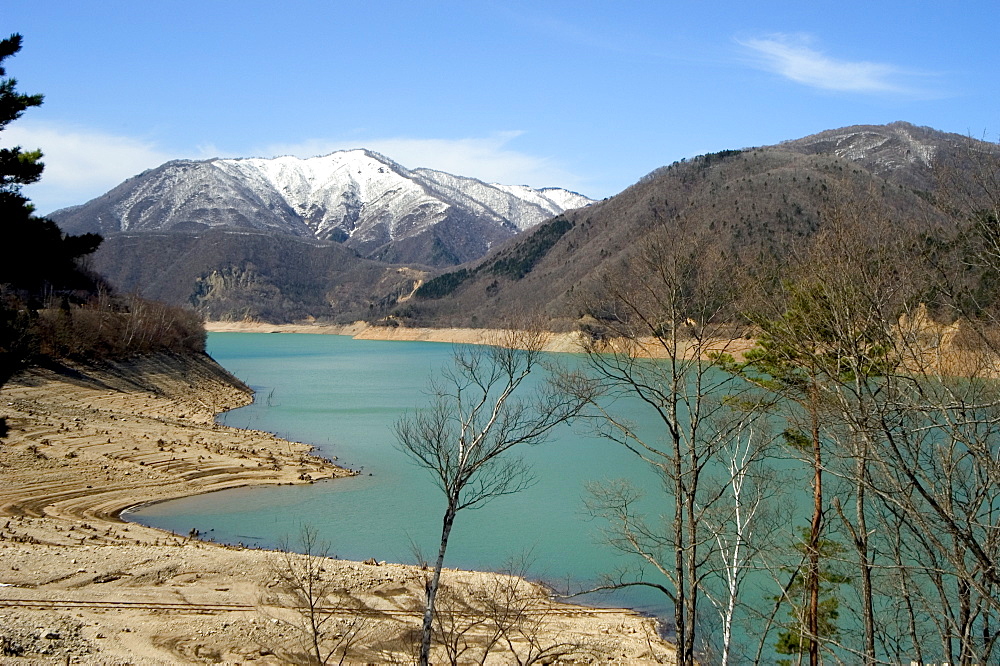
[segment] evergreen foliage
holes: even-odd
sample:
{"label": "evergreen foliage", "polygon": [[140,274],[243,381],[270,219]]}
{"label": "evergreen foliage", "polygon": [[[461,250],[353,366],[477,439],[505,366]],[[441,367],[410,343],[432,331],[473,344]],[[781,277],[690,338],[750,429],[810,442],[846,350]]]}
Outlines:
{"label": "evergreen foliage", "polygon": [[[102,240],[96,233],[73,236],[63,234],[53,221],[34,215],[35,206],[22,193],[22,187],[38,181],[43,171],[42,154],[40,150],[26,150],[16,146],[0,149],[0,229],[9,250],[0,265],[0,282],[26,302],[29,308],[36,309],[45,297],[53,293],[78,290],[93,291],[98,280],[80,267],[77,260],[95,251]],[[18,93],[16,79],[8,77],[2,61],[20,51],[22,36],[15,34],[0,42],[0,78],[0,109],[0,130],[21,116],[27,109],[41,105],[43,96]]]}
{"label": "evergreen foliage", "polygon": [[[834,563],[845,554],[846,549],[835,540],[821,539],[819,546],[822,564],[819,571],[818,633],[822,641],[836,641],[840,636],[841,630],[837,623],[840,612],[840,598],[837,591],[840,586],[851,583],[851,578],[838,571]],[[806,624],[808,590],[806,577],[800,569],[791,573],[791,582],[784,595],[774,600],[789,607],[788,614],[791,620],[790,625],[779,633],[774,650],[781,655],[808,655],[811,642]],[[807,542],[811,536],[805,528],[801,533],[801,541],[794,546],[806,559],[808,555]],[[779,659],[775,662],[782,666],[792,666],[798,660],[788,659]]]}
{"label": "evergreen foliage", "polygon": [[447,272],[432,279],[423,284],[414,294],[415,298],[426,299],[441,299],[453,293],[473,274],[467,269],[463,268],[456,271]]}
{"label": "evergreen foliage", "polygon": [[516,280],[520,280],[525,277],[556,243],[561,237],[573,227],[572,223],[564,217],[560,216],[544,224],[522,242],[494,261],[490,269],[491,274]]}
{"label": "evergreen foliage", "polygon": [[[204,331],[198,318],[185,310],[132,298],[114,297],[102,278],[88,270],[82,260],[95,251],[103,239],[97,234],[70,235],[63,233],[52,220],[35,215],[35,207],[22,192],[23,186],[39,181],[43,170],[41,150],[26,150],[18,146],[0,149],[0,235],[5,253],[0,261],[0,387],[18,372],[31,364],[64,360],[92,361],[162,351],[185,353],[204,350]],[[19,93],[16,79],[7,77],[3,62],[21,49],[22,37],[17,34],[0,41],[0,131],[29,109],[41,105],[43,96]],[[0,433],[5,428],[0,418]]]}
{"label": "evergreen foliage", "polygon": [[[534,231],[526,235],[524,241],[500,253],[491,261],[484,262],[474,269],[463,268],[437,276],[420,287],[414,294],[420,300],[437,300],[453,295],[465,284],[484,273],[516,281],[521,280],[531,272],[536,265],[569,230],[573,228],[573,223],[563,216],[559,216],[541,225]],[[491,284],[493,293],[498,292],[496,280]]]}
{"label": "evergreen foliage", "polygon": [[728,149],[712,153],[708,153],[703,155],[696,159],[700,161],[704,167],[712,166],[711,165],[742,154],[745,151],[737,149],[736,150]]}

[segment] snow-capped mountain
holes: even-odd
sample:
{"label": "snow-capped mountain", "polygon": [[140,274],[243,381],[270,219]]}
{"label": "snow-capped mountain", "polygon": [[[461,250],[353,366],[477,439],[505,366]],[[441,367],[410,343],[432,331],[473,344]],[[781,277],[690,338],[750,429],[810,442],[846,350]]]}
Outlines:
{"label": "snow-capped mountain", "polygon": [[448,265],[482,256],[491,246],[562,212],[591,203],[589,198],[563,189],[497,185],[429,169],[408,169],[377,153],[358,149],[306,159],[293,157],[172,161],[130,179],[104,195],[81,206],[55,212],[50,216],[70,233],[93,231],[107,235],[124,232],[169,231],[196,231],[216,227],[232,227],[276,232],[344,243],[364,256],[390,261]]}

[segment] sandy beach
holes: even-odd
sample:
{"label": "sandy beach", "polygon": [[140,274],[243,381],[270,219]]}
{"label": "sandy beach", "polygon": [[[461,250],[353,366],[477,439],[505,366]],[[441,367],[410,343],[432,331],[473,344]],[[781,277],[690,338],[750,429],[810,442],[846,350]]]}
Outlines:
{"label": "sandy beach", "polygon": [[[111,664],[228,663],[287,663],[301,660],[304,636],[296,627],[302,616],[283,574],[292,566],[281,553],[222,546],[121,521],[120,512],[138,504],[248,485],[312,482],[352,474],[310,454],[310,447],[257,431],[227,428],[213,422],[219,412],[248,403],[251,394],[208,359],[163,357],[112,366],[34,369],[19,376],[0,392],[0,412],[12,428],[0,451],[0,663],[30,662]],[[657,637],[655,622],[626,611],[586,608],[550,602],[540,587],[496,574],[448,571],[451,638],[481,646],[502,614],[484,599],[505,597],[508,621],[488,663],[508,663],[545,649],[560,663],[670,664],[671,648]],[[330,625],[351,650],[345,663],[410,663],[427,571],[399,564],[345,562],[331,559],[322,561],[323,579],[336,590],[339,608]]]}

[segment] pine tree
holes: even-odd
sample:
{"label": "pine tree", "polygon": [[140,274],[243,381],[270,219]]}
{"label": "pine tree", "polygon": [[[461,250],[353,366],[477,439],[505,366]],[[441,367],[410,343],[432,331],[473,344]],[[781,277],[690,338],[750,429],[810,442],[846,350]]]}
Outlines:
{"label": "pine tree", "polygon": [[[43,170],[40,150],[27,150],[17,147],[0,148],[0,279],[0,388],[14,374],[30,362],[36,346],[31,328],[37,311],[46,298],[58,295],[66,299],[75,290],[94,291],[97,279],[78,266],[78,259],[96,250],[102,238],[95,234],[73,236],[62,233],[53,221],[34,215],[35,207],[22,192],[22,187],[38,181]],[[18,93],[16,79],[7,76],[4,61],[21,50],[22,36],[15,34],[0,42],[0,132],[30,108],[40,106],[44,96]],[[0,418],[0,438],[6,433],[6,423]]]}
{"label": "pine tree", "polygon": [[[44,164],[40,161],[41,152],[37,150],[27,152],[18,147],[0,149],[0,218],[6,227],[29,219],[33,211],[33,207],[20,191],[21,186],[35,182],[40,178]],[[43,96],[21,94],[16,91],[17,79],[7,77],[3,62],[20,50],[22,38],[20,34],[15,34],[0,42],[0,132],[23,114],[25,109],[42,105]]]}
{"label": "pine tree", "polygon": [[[8,237],[6,256],[0,257],[0,282],[6,282],[5,276],[13,272],[14,266],[20,262],[13,258],[17,253],[8,233],[22,228],[31,217],[32,206],[20,192],[21,186],[38,180],[43,169],[40,151],[24,152],[18,147],[0,149],[0,233]],[[4,293],[0,304],[0,387],[17,371],[28,354],[25,345],[28,324],[26,314],[18,305],[17,300]],[[21,48],[21,36],[16,34],[0,42],[0,130],[19,117],[28,108],[42,104],[42,95],[24,95],[15,92],[16,80],[7,76],[2,62]],[[6,435],[6,423],[0,420],[0,437]]]}
{"label": "pine tree", "polygon": [[[22,194],[22,186],[39,181],[44,167],[40,150],[26,150],[16,147],[0,149],[0,233],[5,251],[0,257],[0,283],[33,308],[39,305],[44,297],[60,291],[82,290],[89,291],[94,287],[94,278],[78,267],[78,259],[96,250],[102,238],[95,234],[72,236],[64,234],[53,221],[34,215],[35,206]],[[30,95],[18,92],[16,79],[6,76],[4,61],[21,50],[22,36],[15,34],[0,42],[0,131],[30,108],[40,106],[44,98],[39,94]]]}

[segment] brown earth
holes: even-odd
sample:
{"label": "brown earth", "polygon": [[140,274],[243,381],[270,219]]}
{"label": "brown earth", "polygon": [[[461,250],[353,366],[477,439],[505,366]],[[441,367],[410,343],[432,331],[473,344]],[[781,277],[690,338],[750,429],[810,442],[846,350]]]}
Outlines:
{"label": "brown earth", "polygon": [[[210,360],[160,357],[138,363],[35,370],[22,374],[0,392],[0,414],[7,416],[12,431],[0,451],[0,663],[22,662],[116,664],[223,663],[304,663],[304,634],[296,628],[303,617],[286,576],[305,560],[280,553],[222,546],[121,521],[120,512],[137,504],[246,485],[309,482],[351,474],[310,454],[310,447],[256,431],[233,429],[213,423],[216,413],[249,402],[249,393]],[[497,638],[488,663],[512,663],[545,651],[557,663],[672,664],[672,648],[657,637],[655,622],[626,611],[585,608],[554,603],[539,588],[520,579],[485,573],[446,571],[445,615],[455,645],[470,645],[461,661],[478,660],[488,635]],[[416,566],[315,560],[336,601],[328,627],[350,654],[344,663],[412,663],[413,643],[427,573]]]}
{"label": "brown earth", "polygon": [[[412,341],[475,344],[493,344],[505,333],[496,329],[447,328],[426,328],[395,326],[376,326],[361,321],[346,325],[334,325],[305,323],[297,324],[276,324],[242,321],[238,322],[206,322],[206,329],[211,332],[296,333],[344,335],[361,340],[379,340]],[[580,332],[547,332],[543,351],[562,353],[579,353],[583,351],[583,338]],[[752,339],[735,335],[704,346],[702,352],[723,351],[738,358],[756,342]],[[664,358],[668,354],[655,338],[640,339],[632,348],[633,352],[645,357]],[[619,346],[613,340],[607,343],[609,352]],[[690,356],[682,350],[680,356]]]}
{"label": "brown earth", "polygon": [[[346,325],[310,324],[274,324],[243,321],[239,322],[206,322],[206,329],[211,332],[297,333],[345,335],[361,340],[385,340],[435,342],[477,344],[488,344],[494,341],[500,332],[492,329],[444,328],[421,328],[398,326],[376,326],[361,321]],[[553,352],[571,352],[580,351],[580,338],[578,333],[547,333],[548,341],[543,350]]]}

